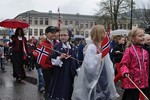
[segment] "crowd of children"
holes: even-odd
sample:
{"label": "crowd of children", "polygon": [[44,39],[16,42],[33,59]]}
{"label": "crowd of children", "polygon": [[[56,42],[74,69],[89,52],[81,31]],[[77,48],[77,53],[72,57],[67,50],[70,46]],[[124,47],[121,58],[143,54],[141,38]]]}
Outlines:
{"label": "crowd of children", "polygon": [[[26,74],[24,70],[24,64],[31,72],[35,68],[37,69],[38,77],[38,90],[44,94],[45,100],[111,100],[115,99],[119,96],[116,90],[115,84],[120,80],[121,84],[121,88],[124,90],[122,100],[144,100],[145,97],[129,79],[129,76],[132,80],[145,95],[150,99],[150,87],[149,89],[150,81],[149,77],[150,70],[149,63],[150,55],[150,35],[144,33],[144,30],[139,28],[132,29],[128,35],[129,36],[113,36],[114,40],[111,40],[111,48],[109,53],[102,59],[102,50],[101,45],[104,39],[107,35],[105,31],[104,26],[100,25],[95,25],[91,30],[91,43],[86,46],[85,40],[81,40],[77,45],[74,44],[69,41],[70,39],[68,30],[64,28],[59,30],[59,29],[53,26],[48,26],[45,30],[45,34],[42,36],[38,40],[33,37],[27,41],[24,35],[22,28],[17,28],[15,34],[11,39],[12,41],[7,44],[0,42],[0,66],[2,71],[5,72],[5,59],[6,55],[12,56],[13,74],[14,78],[19,82],[25,78],[26,78]],[[6,48],[11,47],[11,51],[10,49],[5,50]]]}

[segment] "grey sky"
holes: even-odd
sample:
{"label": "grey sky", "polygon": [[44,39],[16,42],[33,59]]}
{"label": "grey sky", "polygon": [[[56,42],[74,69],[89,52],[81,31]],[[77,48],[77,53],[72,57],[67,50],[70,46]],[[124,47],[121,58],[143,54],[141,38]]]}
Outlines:
{"label": "grey sky", "polygon": [[[0,5],[0,12],[1,12],[0,16],[0,20],[2,20],[8,18],[13,18],[19,14],[23,12],[25,12],[29,10],[34,10],[42,12],[47,12],[51,10],[56,13],[59,6],[60,8],[60,12],[63,13],[78,13],[82,14],[93,15],[95,12],[95,10],[93,10],[98,8],[96,4],[102,0],[1,0]],[[142,0],[135,0],[136,2],[139,6],[139,8],[141,4],[144,4],[140,2],[144,1]],[[143,0],[145,1],[149,1],[150,0]]]}

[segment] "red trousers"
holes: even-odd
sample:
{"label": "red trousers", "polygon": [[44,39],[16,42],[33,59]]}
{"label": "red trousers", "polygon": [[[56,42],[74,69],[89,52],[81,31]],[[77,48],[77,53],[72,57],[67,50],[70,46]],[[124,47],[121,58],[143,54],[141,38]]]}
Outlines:
{"label": "red trousers", "polygon": [[120,66],[121,68],[120,63],[115,63],[116,68],[117,72],[117,75],[115,76],[114,83],[115,83],[119,82],[117,81],[121,79],[122,75],[121,76]]}
{"label": "red trousers", "polygon": [[140,93],[139,98],[140,100],[144,100],[144,96]]}

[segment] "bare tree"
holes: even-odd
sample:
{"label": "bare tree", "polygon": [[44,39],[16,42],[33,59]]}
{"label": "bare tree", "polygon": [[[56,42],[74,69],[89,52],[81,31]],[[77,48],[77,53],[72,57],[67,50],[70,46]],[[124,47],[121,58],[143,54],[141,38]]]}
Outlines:
{"label": "bare tree", "polygon": [[146,25],[150,24],[150,4],[149,6],[150,3],[145,2],[145,4],[143,1],[143,9],[144,7],[142,14],[142,18],[141,16],[143,23],[144,21],[145,26]]}
{"label": "bare tree", "polygon": [[142,16],[143,14],[142,19],[141,23],[142,22],[141,24],[142,28],[145,28],[146,33],[150,34],[150,4],[149,6],[150,3],[148,2],[144,2],[146,3],[142,2],[144,3],[142,4],[146,6],[143,6],[144,10],[142,14]]}
{"label": "bare tree", "polygon": [[[143,1],[140,6],[141,6],[141,9],[135,9],[134,13],[133,13],[135,18],[139,20],[140,24],[141,29],[142,28],[146,28],[150,23],[150,3],[148,2]],[[149,28],[149,30],[150,30],[150,29]]]}
{"label": "bare tree", "polygon": [[110,25],[110,16],[104,15],[96,17],[97,21],[96,19],[96,23],[104,25],[105,29],[108,30],[108,26]]}
{"label": "bare tree", "polygon": [[112,29],[115,30],[113,29],[118,29],[118,18],[119,14],[126,12],[130,10],[131,4],[130,0],[102,0],[98,5],[100,9],[97,11],[96,15],[103,16],[101,15],[110,16],[110,21],[112,25]]}

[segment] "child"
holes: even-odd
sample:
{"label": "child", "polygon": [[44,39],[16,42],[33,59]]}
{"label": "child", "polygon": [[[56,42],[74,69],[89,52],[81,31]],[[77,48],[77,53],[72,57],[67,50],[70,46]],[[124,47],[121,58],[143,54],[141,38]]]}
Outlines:
{"label": "child", "polygon": [[118,39],[118,43],[113,49],[112,54],[114,59],[114,63],[116,67],[117,73],[116,77],[115,77],[114,81],[116,84],[121,77],[120,67],[120,63],[125,49],[125,38],[123,36],[119,36]]}
{"label": "child", "polygon": [[[36,63],[36,67],[38,75],[38,90],[40,93],[44,93],[45,89],[44,86],[45,88],[44,84],[44,80],[41,66],[40,64]],[[44,36],[40,36],[39,39],[39,43],[45,41],[46,39],[46,37]]]}
{"label": "child", "polygon": [[81,67],[82,63],[84,57],[83,50],[86,44],[85,39],[81,39],[83,40],[80,40],[77,50],[78,60],[80,61],[79,64]]}
{"label": "child", "polygon": [[134,29],[132,29],[129,34],[129,41],[127,45],[127,47],[124,53],[121,63],[121,72],[123,77],[122,82],[122,87],[125,89],[122,100],[138,100],[139,98],[139,92],[137,88],[133,85],[127,77],[128,76],[132,79],[135,84],[148,96],[150,96],[146,91],[147,91],[148,85],[148,81],[149,63],[149,56],[147,51],[142,48],[142,47],[144,40],[144,31],[142,29],[138,28]]}
{"label": "child", "polygon": [[45,33],[46,39],[45,39],[37,45],[37,50],[35,52],[34,54],[33,52],[34,56],[38,59],[36,59],[38,64],[42,65],[41,66],[43,75],[45,92],[44,96],[46,100],[49,98],[48,92],[49,88],[49,85],[51,80],[52,70],[52,66],[53,66],[50,58],[49,55],[51,55],[51,49],[52,49],[54,44],[53,42],[53,38],[55,38],[55,35],[56,31],[54,26],[49,26],[45,29]]}
{"label": "child", "polygon": [[1,40],[0,43],[0,54],[1,52],[0,59],[0,64],[2,72],[3,72],[7,71],[5,69],[5,64],[4,51],[4,44]]}
{"label": "child", "polygon": [[[73,89],[74,78],[76,75],[76,69],[78,68],[78,64],[77,61],[71,58],[70,57],[70,56],[75,58],[77,59],[75,52],[75,47],[74,47],[69,43],[68,38],[69,40],[68,30],[66,29],[62,29],[60,32],[60,40],[61,42],[57,44],[54,48],[55,51],[53,52],[51,56],[52,58],[53,70],[52,78],[50,84],[50,91],[49,89],[50,100],[71,100],[72,93]],[[58,53],[59,51],[61,53]],[[57,50],[58,52],[56,52]]]}
{"label": "child", "polygon": [[109,52],[102,60],[101,45],[101,44],[106,35],[105,31],[104,26],[100,25],[97,25],[93,27],[91,31],[91,35],[92,43],[88,45],[83,62],[81,69],[78,76],[75,81],[74,85],[74,89],[72,97],[72,100],[109,100],[114,99],[119,96],[118,95],[113,81],[114,77],[114,72],[112,63],[109,56]]}
{"label": "child", "polygon": [[37,43],[35,43],[35,40],[30,39],[29,42],[28,46],[29,50],[29,59],[28,57],[29,68],[30,72],[32,70],[34,70],[34,65],[35,67],[36,60],[33,54],[33,51],[37,49],[36,46]]}

